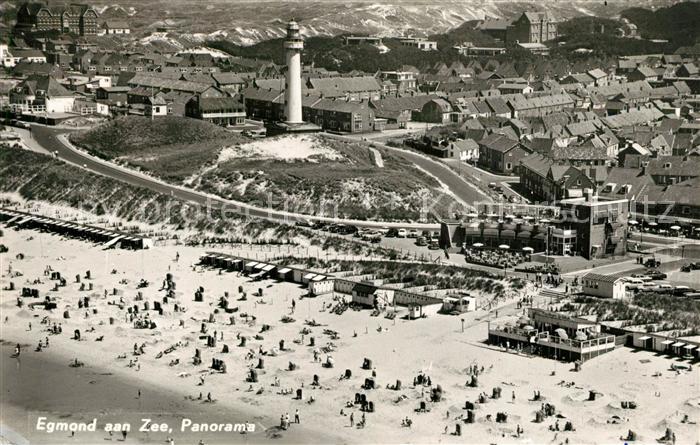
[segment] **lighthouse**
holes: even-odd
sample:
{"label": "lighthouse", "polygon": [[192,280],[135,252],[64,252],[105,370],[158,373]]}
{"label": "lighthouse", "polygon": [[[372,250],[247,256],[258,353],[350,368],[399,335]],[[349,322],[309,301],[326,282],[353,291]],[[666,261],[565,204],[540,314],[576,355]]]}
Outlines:
{"label": "lighthouse", "polygon": [[285,101],[285,123],[289,125],[303,124],[302,113],[301,68],[301,55],[304,45],[302,36],[301,36],[298,23],[292,19],[287,25],[287,37],[284,43],[287,69],[286,76]]}

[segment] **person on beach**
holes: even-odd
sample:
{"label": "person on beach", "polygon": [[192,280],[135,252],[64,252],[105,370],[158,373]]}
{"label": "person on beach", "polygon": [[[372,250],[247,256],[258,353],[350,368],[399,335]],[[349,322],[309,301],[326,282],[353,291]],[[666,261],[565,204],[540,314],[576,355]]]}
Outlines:
{"label": "person on beach", "polygon": [[353,427],[354,425],[354,412],[351,412],[350,417],[350,426]]}
{"label": "person on beach", "polygon": [[299,424],[300,422],[300,416],[299,411],[300,410],[296,409],[295,414],[295,423]]}
{"label": "person on beach", "polygon": [[20,355],[21,351],[21,347],[19,343],[18,343],[15,348],[14,356],[15,355],[17,357]]}

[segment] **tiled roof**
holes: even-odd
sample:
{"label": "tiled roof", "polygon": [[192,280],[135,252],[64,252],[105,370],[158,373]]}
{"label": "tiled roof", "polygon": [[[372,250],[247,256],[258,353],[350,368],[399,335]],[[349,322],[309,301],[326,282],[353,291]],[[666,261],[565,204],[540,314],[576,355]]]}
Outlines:
{"label": "tiled roof", "polygon": [[517,140],[513,140],[503,135],[494,133],[487,136],[478,143],[482,146],[492,150],[504,153],[510,150],[519,145],[519,143]]}

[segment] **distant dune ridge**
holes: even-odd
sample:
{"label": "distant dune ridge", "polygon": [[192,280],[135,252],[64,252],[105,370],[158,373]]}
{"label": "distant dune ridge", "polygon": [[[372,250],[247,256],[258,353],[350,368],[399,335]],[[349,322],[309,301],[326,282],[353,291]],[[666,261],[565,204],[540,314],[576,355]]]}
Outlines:
{"label": "distant dune ridge", "polygon": [[[475,0],[467,1],[423,0],[363,1],[343,2],[336,0],[259,1],[245,0],[214,0],[210,1],[158,0],[144,3],[140,0],[92,0],[93,4],[104,18],[127,18],[136,32],[152,31],[165,20],[174,25],[181,39],[195,42],[215,38],[228,39],[238,44],[251,45],[264,40],[283,37],[287,20],[293,17],[302,22],[305,36],[325,36],[354,33],[384,36],[427,35],[445,32],[468,21],[490,17],[512,17],[525,10],[547,9],[560,16],[567,18],[584,15],[615,16],[625,9],[637,6],[650,8],[664,6],[678,2],[671,0],[652,0],[630,1],[623,0],[593,1],[564,1],[545,0],[537,2],[485,1]],[[13,0],[13,4],[20,5],[21,1]]]}

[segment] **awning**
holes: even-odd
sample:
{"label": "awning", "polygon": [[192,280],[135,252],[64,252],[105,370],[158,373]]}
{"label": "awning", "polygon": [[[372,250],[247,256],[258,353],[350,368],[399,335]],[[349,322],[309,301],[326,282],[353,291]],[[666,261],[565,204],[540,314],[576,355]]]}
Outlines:
{"label": "awning", "polygon": [[309,273],[305,275],[304,274],[303,279],[308,280],[310,280],[318,274],[313,273]]}
{"label": "awning", "polygon": [[264,267],[267,265],[264,263],[259,263],[254,266],[254,269],[259,270],[264,270]]}
{"label": "awning", "polygon": [[262,268],[263,271],[268,272],[274,269],[276,267],[273,265],[269,264]]}
{"label": "awning", "polygon": [[649,336],[643,336],[638,339],[638,340],[643,341],[645,341],[651,339],[651,337]]}
{"label": "awning", "polygon": [[245,267],[249,268],[247,267],[250,267],[251,268],[258,264],[257,262],[250,262],[245,265]]}
{"label": "awning", "polygon": [[682,347],[686,345],[685,343],[681,342],[677,342],[672,345],[672,347]]}
{"label": "awning", "polygon": [[693,345],[689,344],[684,346],[684,349],[689,350],[695,349],[697,346],[698,345]]}
{"label": "awning", "polygon": [[672,340],[666,340],[660,343],[663,345],[669,345],[675,342]]}
{"label": "awning", "polygon": [[285,274],[290,272],[292,270],[289,268],[283,268],[279,270],[278,269],[278,274]]}

